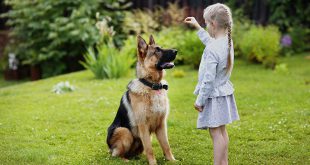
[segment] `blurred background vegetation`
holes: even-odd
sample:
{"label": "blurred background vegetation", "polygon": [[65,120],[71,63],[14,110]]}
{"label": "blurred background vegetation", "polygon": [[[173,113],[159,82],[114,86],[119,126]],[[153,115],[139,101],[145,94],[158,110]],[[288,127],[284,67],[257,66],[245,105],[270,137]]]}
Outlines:
{"label": "blurred background vegetation", "polygon": [[[64,1],[44,0],[7,0],[1,2],[1,18],[2,40],[1,44],[0,69],[7,79],[18,79],[31,76],[33,80],[75,71],[83,69],[83,66],[91,70],[97,78],[116,78],[123,75],[118,74],[132,67],[136,54],[136,34],[142,34],[146,39],[151,34],[155,36],[155,41],[164,47],[176,48],[180,51],[176,63],[180,65],[192,65],[194,69],[199,67],[200,57],[204,48],[196,36],[196,31],[190,27],[185,26],[182,22],[186,16],[195,16],[203,26],[204,21],[202,17],[203,9],[207,6],[218,2],[228,4],[232,9],[234,21],[233,36],[236,57],[255,63],[258,63],[272,69],[276,68],[279,56],[291,56],[301,52],[310,50],[309,42],[310,38],[310,7],[305,0],[272,0],[213,0],[209,1],[193,0],[171,0],[167,1],[161,0],[151,0],[147,1],[137,0],[132,1],[126,0],[68,0]],[[17,69],[11,68],[16,60]],[[8,56],[14,54],[15,58]]]}

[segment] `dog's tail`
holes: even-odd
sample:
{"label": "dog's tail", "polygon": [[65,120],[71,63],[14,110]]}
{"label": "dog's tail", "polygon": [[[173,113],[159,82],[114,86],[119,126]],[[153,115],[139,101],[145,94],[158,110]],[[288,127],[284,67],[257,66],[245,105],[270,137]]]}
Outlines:
{"label": "dog's tail", "polygon": [[130,149],[134,139],[132,134],[129,129],[128,129],[124,127],[119,127],[115,129],[111,138],[109,141],[109,142],[111,145],[110,149],[112,156],[117,156],[124,157],[125,155]]}

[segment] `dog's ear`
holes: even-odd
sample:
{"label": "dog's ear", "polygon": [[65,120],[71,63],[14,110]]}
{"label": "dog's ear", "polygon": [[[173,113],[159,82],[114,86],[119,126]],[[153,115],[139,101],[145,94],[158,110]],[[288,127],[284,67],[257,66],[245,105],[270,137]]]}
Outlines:
{"label": "dog's ear", "polygon": [[147,48],[147,44],[145,40],[139,35],[137,37],[137,44],[138,44],[137,48],[138,50],[138,54],[139,58],[144,59],[146,55]]}
{"label": "dog's ear", "polygon": [[152,35],[150,35],[149,41],[149,45],[155,45],[155,41]]}

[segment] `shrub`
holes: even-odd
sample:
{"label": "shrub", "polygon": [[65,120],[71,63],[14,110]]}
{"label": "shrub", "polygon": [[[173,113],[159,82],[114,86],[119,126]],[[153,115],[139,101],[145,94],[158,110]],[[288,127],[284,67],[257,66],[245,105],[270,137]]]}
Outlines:
{"label": "shrub", "polygon": [[288,32],[291,37],[292,41],[292,49],[295,53],[299,53],[305,51],[309,51],[310,49],[310,28],[308,28],[297,26],[293,26],[288,29]]}
{"label": "shrub", "polygon": [[183,25],[184,24],[183,21],[185,17],[185,8],[181,8],[178,3],[178,1],[173,2],[175,3],[168,2],[168,6],[165,10],[163,7],[157,7],[157,11],[156,9],[154,13],[158,13],[155,16],[156,20],[162,25],[166,27],[177,26]]}
{"label": "shrub", "polygon": [[[31,0],[25,0],[21,1],[17,0],[10,0],[5,3],[13,8],[5,15],[9,18],[8,23],[9,26],[13,27],[11,35],[18,40],[18,46],[15,52],[24,65],[25,64],[36,65],[44,62],[43,70],[48,76],[62,73],[66,68],[63,61],[65,56],[72,57],[81,55],[84,50],[84,45],[87,47],[94,44],[98,35],[96,30],[93,26],[95,22],[94,13],[98,7],[99,1],[95,0],[86,1],[82,0],[69,0],[65,1],[43,0],[39,0],[35,1]],[[46,65],[50,68],[45,68]]]}
{"label": "shrub", "polygon": [[176,70],[178,69],[174,70],[172,73],[172,76],[176,78],[181,78],[185,76],[185,72],[182,70]]}
{"label": "shrub", "polygon": [[[247,31],[253,26],[254,26],[249,19],[245,18],[240,10],[236,10],[235,12],[234,10],[234,21],[232,35],[234,50],[234,56],[237,57],[241,57],[242,55],[241,49],[240,47],[242,40],[243,37],[246,31]],[[240,11],[241,13],[237,12]]]}
{"label": "shrub", "polygon": [[154,19],[152,15],[152,12],[148,10],[143,11],[143,10],[138,9],[131,12],[127,12],[125,13],[124,24],[124,31],[128,34],[136,34],[147,33],[151,33],[159,29],[160,26],[159,25]]}
{"label": "shrub", "polygon": [[85,68],[91,71],[92,71],[96,78],[100,79],[104,79],[119,78],[127,75],[130,68],[134,61],[131,55],[117,49],[113,46],[108,44],[104,44],[97,46],[96,50],[99,54],[96,54],[94,49],[93,48],[89,48],[87,52],[84,54],[85,62],[80,62]]}
{"label": "shrub", "polygon": [[288,32],[289,28],[298,25],[298,27],[304,27],[302,28],[309,27],[310,25],[310,16],[309,18],[310,10],[310,5],[306,5],[306,1],[304,0],[284,0],[286,1],[280,0],[271,0],[273,1],[268,1],[268,3],[270,7],[270,12],[271,10],[269,21],[274,24],[275,24],[279,27],[282,32]]}
{"label": "shrub", "polygon": [[180,26],[183,25],[183,20],[185,16],[184,8],[182,8],[178,5],[178,1],[173,2],[175,3],[168,3],[168,7],[164,8],[160,6],[156,6],[156,7],[153,11],[145,9],[145,10],[138,9],[134,10],[131,12],[126,12],[125,15],[124,22],[123,26],[124,26],[123,30],[128,34],[144,34],[142,33],[148,34],[153,33],[162,29],[166,27],[176,26]]}
{"label": "shrub", "polygon": [[126,54],[134,58],[135,59],[136,59],[137,51],[137,41],[136,36],[128,36],[128,37],[124,42],[124,44],[122,48],[121,49],[123,54]]}
{"label": "shrub", "polygon": [[275,67],[275,71],[274,69],[275,73],[288,73],[288,71],[287,64],[283,63],[281,64],[277,64]]}
{"label": "shrub", "polygon": [[128,72],[134,60],[128,49],[122,49],[121,51],[116,48],[114,44],[113,39],[115,32],[111,26],[110,28],[108,24],[111,19],[108,17],[106,17],[96,23],[96,26],[99,31],[101,38],[97,44],[95,51],[93,47],[89,47],[86,53],[84,54],[85,62],[81,61],[80,63],[88,70],[92,71],[96,78],[103,79],[118,78],[126,75]]}
{"label": "shrub", "polygon": [[[78,61],[89,46],[93,46],[98,41],[99,37],[98,32],[94,25],[96,21],[95,15],[96,11],[100,11],[103,15],[107,15],[114,18],[110,23],[117,32],[116,36],[113,38],[116,45],[118,46],[122,45],[121,41],[125,38],[122,29],[121,23],[123,19],[123,12],[117,9],[124,9],[131,5],[132,3],[121,0],[86,0],[68,0],[64,1],[46,0],[6,0],[6,4],[12,7],[12,9],[1,17],[8,17],[8,25],[12,27],[12,37],[17,40],[18,45],[14,52],[23,64],[40,65],[43,71],[43,77],[55,75],[69,71],[73,71],[82,67],[78,65]],[[108,12],[108,10],[116,11],[114,12]],[[104,10],[99,9],[104,8]]]}
{"label": "shrub", "polygon": [[239,42],[242,54],[249,60],[255,62],[263,63],[266,67],[269,67],[274,68],[274,67],[276,63],[276,58],[278,55],[280,48],[279,42],[280,38],[280,34],[277,28],[273,26],[269,26],[265,28],[258,26],[252,26],[249,31],[245,32],[243,37],[240,43]]}
{"label": "shrub", "polygon": [[191,65],[196,69],[198,69],[203,51],[205,47],[198,37],[196,33],[198,32],[196,31],[187,31],[184,33],[184,37],[181,43],[180,47],[180,51],[181,55],[184,59],[184,63],[187,64]]}

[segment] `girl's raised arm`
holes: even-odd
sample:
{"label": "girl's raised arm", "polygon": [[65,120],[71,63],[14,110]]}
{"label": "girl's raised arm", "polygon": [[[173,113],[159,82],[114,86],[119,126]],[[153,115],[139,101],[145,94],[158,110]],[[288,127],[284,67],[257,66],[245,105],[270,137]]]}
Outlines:
{"label": "girl's raised arm", "polygon": [[206,44],[212,39],[207,31],[204,30],[199,24],[194,17],[189,17],[185,18],[184,22],[193,26],[197,29],[198,29],[198,32],[197,33],[199,38],[202,42],[204,45],[208,45]]}

